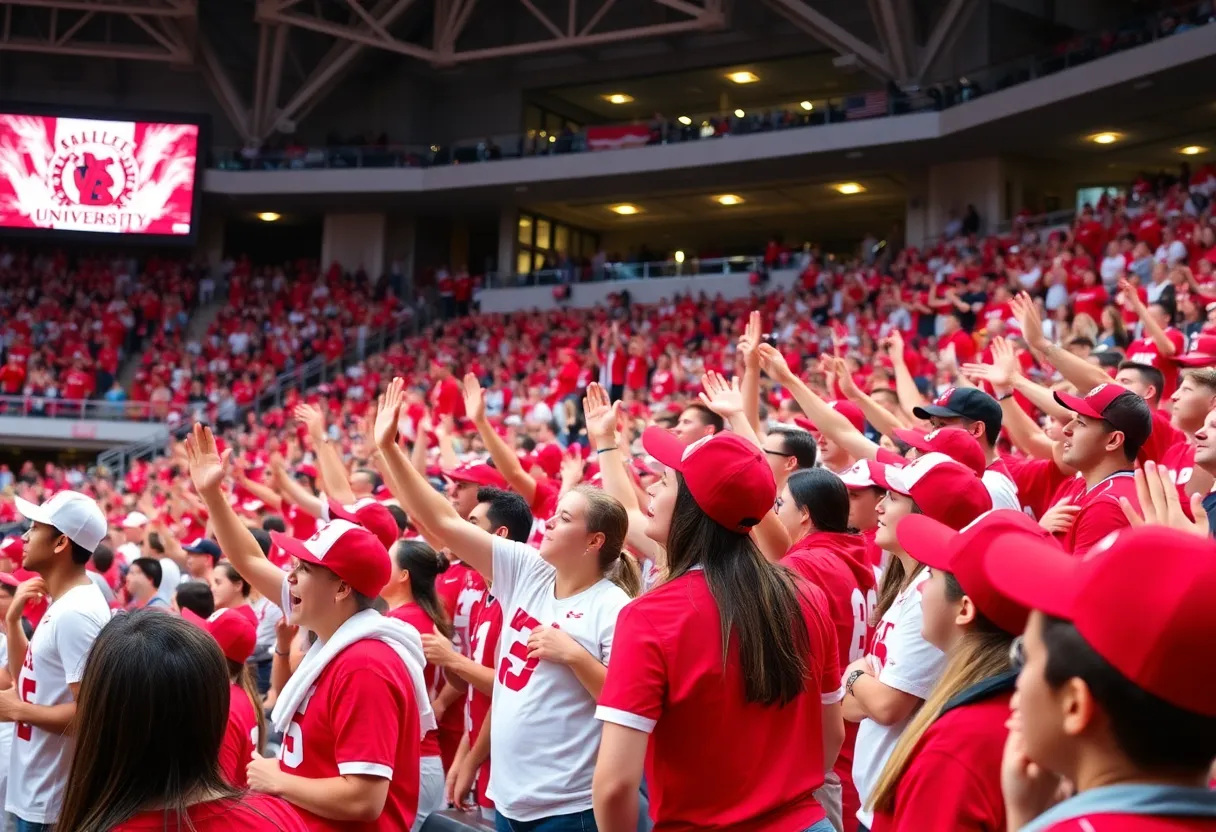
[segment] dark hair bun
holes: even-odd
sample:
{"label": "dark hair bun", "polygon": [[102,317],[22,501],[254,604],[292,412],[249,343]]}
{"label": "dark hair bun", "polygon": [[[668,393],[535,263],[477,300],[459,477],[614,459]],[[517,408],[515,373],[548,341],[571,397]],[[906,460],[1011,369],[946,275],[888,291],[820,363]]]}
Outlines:
{"label": "dark hair bun", "polygon": [[436,552],[436,575],[446,572],[451,564],[447,556],[446,556],[441,552]]}

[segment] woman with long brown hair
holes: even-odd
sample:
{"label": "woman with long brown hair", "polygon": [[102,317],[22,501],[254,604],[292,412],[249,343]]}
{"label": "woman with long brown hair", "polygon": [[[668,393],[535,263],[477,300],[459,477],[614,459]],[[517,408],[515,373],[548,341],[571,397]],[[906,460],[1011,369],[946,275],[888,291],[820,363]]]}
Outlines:
{"label": "woman with long brown hair", "polygon": [[667,580],[626,607],[619,619],[613,656],[596,715],[604,724],[593,789],[598,829],[619,832],[636,828],[639,790],[649,749],[648,781],[651,816],[658,827],[747,830],[771,829],[829,831],[833,828],[813,793],[823,785],[844,739],[836,642],[824,594],[786,568],[766,561],[749,533],[772,509],[777,493],[773,475],[759,448],[735,434],[721,433],[685,445],[675,434],[654,426],[642,434],[645,450],[668,468],[652,488],[647,535],[667,551]]}
{"label": "woman with long brown hair", "polygon": [[115,616],[102,630],[90,652],[81,683],[74,758],[57,828],[74,832],[113,832],[165,830],[172,832],[306,832],[306,825],[286,802],[278,798],[243,793],[224,781],[219,764],[220,748],[228,722],[230,683],[224,656],[214,638],[181,618],[156,611],[138,611]]}
{"label": "woman with long brown hair", "polygon": [[929,568],[931,575],[922,585],[923,633],[928,641],[947,655],[942,675],[897,742],[871,794],[869,807],[874,813],[873,832],[917,832],[924,829],[950,829],[959,832],[999,832],[1007,827],[999,774],[1016,674],[1011,662],[1011,645],[1025,628],[1029,610],[996,590],[986,574],[984,564],[992,543],[998,539],[1016,545],[1020,541],[1052,545],[1052,535],[1022,512],[1003,509],[986,513],[960,533],[926,516],[908,516],[896,531],[903,548]]}

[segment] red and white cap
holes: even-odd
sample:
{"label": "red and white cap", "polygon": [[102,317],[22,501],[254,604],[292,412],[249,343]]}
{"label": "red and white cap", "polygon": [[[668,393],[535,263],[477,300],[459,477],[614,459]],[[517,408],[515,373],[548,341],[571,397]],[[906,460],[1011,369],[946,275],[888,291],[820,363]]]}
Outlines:
{"label": "red and white cap", "polygon": [[1059,404],[1069,410],[1094,419],[1102,419],[1104,411],[1121,395],[1130,391],[1120,385],[1112,383],[1102,383],[1092,389],[1083,397],[1060,391],[1054,392],[1054,397]]}
{"label": "red and white cap", "polygon": [[391,577],[390,558],[387,549],[374,534],[361,526],[347,520],[337,519],[324,524],[311,538],[300,540],[284,533],[271,532],[271,541],[297,560],[327,568],[361,594],[370,598],[377,598]]}
{"label": "red and white cap", "polygon": [[979,443],[972,434],[960,428],[945,427],[934,430],[928,433],[913,429],[896,429],[893,433],[896,438],[923,453],[941,453],[973,470],[981,478],[986,469],[987,465],[984,453]]}
{"label": "red and white cap", "polygon": [[1026,541],[1058,546],[1051,534],[1024,513],[1010,509],[996,509],[985,513],[958,532],[926,515],[909,515],[900,520],[896,528],[896,536],[904,550],[916,560],[932,569],[951,573],[982,614],[1002,629],[1013,635],[1020,635],[1025,629],[1030,609],[997,590],[985,571],[985,555],[997,539],[1011,540],[1019,545]]}
{"label": "red and white cap", "polygon": [[1216,365],[1216,335],[1200,334],[1192,339],[1189,349],[1186,353],[1172,357],[1174,362],[1186,367],[1200,367]]}
{"label": "red and white cap", "polygon": [[0,572],[0,584],[14,588],[20,585],[20,581],[13,573],[7,572]]}
{"label": "red and white cap", "polygon": [[386,549],[390,549],[397,542],[399,535],[396,521],[386,507],[373,498],[363,498],[350,506],[342,506],[330,497],[328,503],[330,519],[342,519],[359,525],[373,533]]}
{"label": "red and white cap", "polygon": [[24,544],[23,539],[19,536],[13,535],[3,539],[0,543],[0,556],[7,558],[12,562],[15,568],[20,568],[23,562],[24,556]]}
{"label": "red and white cap", "polygon": [[507,490],[508,485],[502,473],[497,469],[483,462],[472,462],[462,464],[455,468],[442,472],[445,477],[455,482],[475,484],[479,486],[489,486]]}
{"label": "red and white cap", "polygon": [[131,529],[142,528],[148,525],[149,519],[144,513],[137,511],[132,511],[125,516],[121,522],[122,529]]}
{"label": "red and white cap", "polygon": [[860,460],[838,475],[846,487],[852,490],[858,490],[868,488],[881,488],[884,487],[875,482],[871,476],[869,467],[866,460]]}
{"label": "red and white cap", "polygon": [[233,661],[244,664],[252,654],[256,646],[256,629],[248,618],[230,609],[219,609],[206,620],[189,609],[183,609],[181,613],[183,618],[207,631],[218,643],[224,656]]}
{"label": "red and white cap", "polygon": [[[859,406],[846,399],[839,399],[827,403],[830,407],[846,417],[858,431],[864,432],[865,426],[865,417]],[[819,430],[810,419],[803,417],[794,417],[795,424],[808,431],[819,432]]]}
{"label": "red and white cap", "polygon": [[[1071,622],[1092,649],[1136,686],[1188,712],[1216,718],[1216,670],[1201,658],[1211,653],[1211,634],[1216,631],[1216,542],[1162,526],[1148,525],[1116,531],[1078,558],[1048,543],[997,539],[985,557],[985,569],[996,588],[1030,608]],[[1146,553],[1152,556],[1146,569]]]}
{"label": "red and white cap", "polygon": [[979,476],[971,469],[941,453],[933,452],[920,457],[901,468],[868,460],[871,477],[879,486],[911,498],[924,514],[941,522],[952,529],[962,529],[983,513],[992,509],[992,499]]}
{"label": "red and white cap", "polygon": [[651,426],[642,435],[643,446],[650,455],[669,468],[681,473],[692,497],[704,513],[724,528],[746,535],[773,507],[776,497],[776,485],[772,473],[761,452],[756,446],[734,434],[725,432],[706,437],[686,445],[671,432],[661,427]]}

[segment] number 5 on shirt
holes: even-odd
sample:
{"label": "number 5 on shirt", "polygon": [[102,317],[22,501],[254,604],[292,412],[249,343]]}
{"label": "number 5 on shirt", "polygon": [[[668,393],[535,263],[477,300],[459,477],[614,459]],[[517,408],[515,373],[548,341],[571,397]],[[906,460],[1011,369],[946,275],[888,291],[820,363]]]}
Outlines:
{"label": "number 5 on shirt", "polygon": [[[502,658],[498,673],[498,681],[511,691],[519,691],[524,688],[532,676],[539,662],[537,658],[529,659],[526,639],[522,641],[514,641],[507,652]],[[527,634],[541,623],[520,608],[518,608],[510,623],[511,628]],[[512,670],[513,659],[521,666],[518,671]]]}

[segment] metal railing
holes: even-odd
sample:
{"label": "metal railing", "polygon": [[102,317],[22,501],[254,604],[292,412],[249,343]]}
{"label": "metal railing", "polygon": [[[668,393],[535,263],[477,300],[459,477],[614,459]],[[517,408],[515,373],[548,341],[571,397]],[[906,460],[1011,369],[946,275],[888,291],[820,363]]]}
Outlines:
{"label": "metal railing", "polygon": [[590,282],[643,280],[656,278],[695,277],[756,272],[763,268],[763,256],[736,256],[702,259],[692,256],[680,260],[672,259],[642,262],[615,262],[591,267],[573,266],[539,270],[528,274],[504,274],[490,273],[485,276],[485,288],[512,288],[526,286],[575,284]]}
{"label": "metal railing", "polygon": [[145,402],[121,401],[111,401],[103,399],[71,399],[34,395],[0,395],[0,416],[113,421],[135,421],[150,422],[165,421],[172,408],[167,404],[161,405]]}
{"label": "metal railing", "polygon": [[99,454],[96,461],[98,473],[111,476],[117,488],[122,489],[128,471],[132,463],[140,459],[150,458],[167,451],[167,440],[158,438],[129,444],[109,449]]}
{"label": "metal railing", "polygon": [[[1215,22],[1211,0],[1198,0],[1178,8],[1149,12],[1111,30],[1082,36],[1052,50],[969,71],[953,82],[889,91],[884,110],[864,117],[888,117],[928,111],[939,111],[963,104],[980,96],[1051,75],[1094,60]],[[280,170],[429,167],[586,152],[592,152],[587,139],[587,128],[550,133],[544,130],[459,141],[449,146],[403,145],[296,147],[278,150],[241,148],[215,148],[209,166],[224,170]],[[866,97],[864,89],[846,97],[806,101],[809,110],[801,103],[779,102],[738,116],[727,112],[683,115],[631,123],[649,127],[648,145],[681,143],[722,137],[842,123],[862,116],[855,102]]]}

